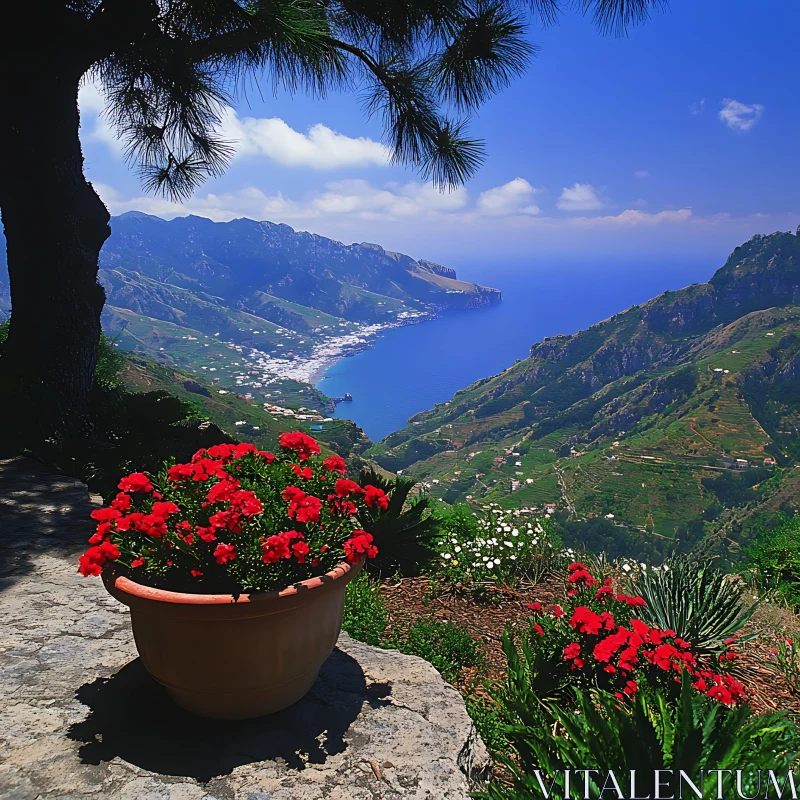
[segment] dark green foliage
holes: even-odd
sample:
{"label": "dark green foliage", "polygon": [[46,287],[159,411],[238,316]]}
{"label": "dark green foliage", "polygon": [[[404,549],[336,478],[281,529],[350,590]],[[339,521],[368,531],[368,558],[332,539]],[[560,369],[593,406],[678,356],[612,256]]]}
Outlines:
{"label": "dark green foliage", "polygon": [[403,635],[395,637],[394,646],[404,653],[418,656],[430,662],[442,675],[446,680],[452,683],[456,682],[463,668],[479,666],[482,662],[482,655],[478,644],[466,629],[450,622],[430,621],[419,620]]}
{"label": "dark green foliage", "polygon": [[680,637],[691,643],[697,655],[718,655],[727,649],[725,642],[738,635],[757,606],[746,603],[744,587],[712,566],[709,560],[701,560],[691,556],[680,556],[668,562],[666,570],[647,570],[637,574],[634,587],[647,603],[638,612],[643,622],[663,630],[673,630]]}
{"label": "dark green foliage", "polygon": [[123,368],[125,360],[123,355],[115,345],[114,341],[105,335],[101,335],[97,355],[97,361],[95,369],[95,381],[98,386],[105,389],[116,388],[122,385],[120,374]]}
{"label": "dark green foliage", "polygon": [[387,624],[387,613],[385,604],[380,593],[380,585],[378,581],[369,577],[367,573],[363,571],[347,586],[346,592],[342,628],[355,639],[376,647],[382,643]]}
{"label": "dark green foliage", "polygon": [[753,581],[760,592],[765,593],[773,592],[795,608],[800,608],[800,517],[796,516],[779,515],[763,524],[757,529],[754,542],[746,553]]}
{"label": "dark green foliage", "polygon": [[560,519],[555,526],[556,531],[560,536],[565,546],[577,549],[586,549],[595,553],[605,552],[610,559],[623,558],[659,561],[663,558],[665,549],[673,546],[671,542],[645,536],[640,532],[633,532],[626,528],[617,526],[610,520],[600,517],[583,520]]}
{"label": "dark green foliage", "polygon": [[503,719],[500,707],[486,699],[482,697],[472,698],[468,697],[465,702],[469,714],[477,731],[493,758],[497,758],[508,752],[508,740],[506,734],[506,724]]}
{"label": "dark green foliage", "polygon": [[760,494],[757,485],[773,476],[772,470],[761,467],[736,472],[726,471],[717,477],[701,479],[703,487],[716,495],[721,505],[727,508],[731,508],[760,499]]}
{"label": "dark green foliage", "polygon": [[389,495],[389,506],[386,513],[376,514],[370,519],[364,519],[364,529],[371,534],[378,549],[378,557],[368,562],[368,568],[373,574],[410,576],[420,574],[434,556],[431,545],[438,533],[438,520],[430,511],[430,499],[426,496],[409,499],[409,494],[415,482],[407,478],[399,477],[386,479],[368,467],[360,473],[359,482],[363,485],[374,485],[384,490]]}
{"label": "dark green foliage", "polygon": [[[786,712],[756,716],[747,705],[729,708],[692,690],[690,677],[684,672],[677,701],[650,687],[642,686],[633,701],[621,701],[609,694],[572,690],[573,700],[568,706],[541,701],[533,695],[512,688],[513,702],[503,707],[511,727],[506,730],[517,758],[502,757],[502,764],[512,777],[512,785],[496,782],[477,796],[486,800],[525,800],[541,796],[542,789],[534,771],[538,769],[546,787],[560,769],[598,769],[590,781],[590,797],[600,797],[607,771],[614,771],[625,797],[631,797],[630,770],[637,770],[636,797],[655,796],[654,771],[661,769],[682,770],[699,785],[700,771],[712,769],[743,770],[744,797],[764,796],[751,774],[771,769],[785,777],[800,747],[798,731]],[[584,797],[583,779],[571,781],[569,797]],[[704,797],[716,797],[716,776],[706,781]],[[563,772],[556,779],[553,797],[564,797]],[[661,796],[678,796],[676,783],[672,783],[673,793],[664,782]],[[735,786],[729,782],[725,796],[734,796]],[[510,686],[514,687],[518,676],[510,675]]]}

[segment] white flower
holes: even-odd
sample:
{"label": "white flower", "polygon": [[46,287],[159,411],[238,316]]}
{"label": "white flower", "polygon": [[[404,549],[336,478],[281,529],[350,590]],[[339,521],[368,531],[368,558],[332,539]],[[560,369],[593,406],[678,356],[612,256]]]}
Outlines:
{"label": "white flower", "polygon": [[519,536],[519,532],[517,530],[513,530],[515,531],[512,531],[512,536],[516,537]]}
{"label": "white flower", "polygon": [[504,545],[509,548],[513,547],[514,545],[514,543],[510,541],[504,541]]}
{"label": "white flower", "polygon": [[460,547],[462,546],[456,545],[454,549],[456,553],[461,552],[462,548]]}
{"label": "white flower", "polygon": [[631,568],[629,564],[623,564],[622,567],[623,570],[627,572],[628,572],[632,569]]}
{"label": "white flower", "polygon": [[538,545],[539,539],[537,538],[535,538],[532,540],[532,544],[536,545],[537,543]]}
{"label": "white flower", "polygon": [[483,556],[482,559],[485,563],[486,562],[489,560],[488,556]]}
{"label": "white flower", "polygon": [[453,558],[451,557],[453,556],[449,553],[444,553],[442,556],[445,560]]}
{"label": "white flower", "polygon": [[457,544],[457,541],[459,541],[455,538],[451,538],[451,540],[450,540],[452,544]]}
{"label": "white flower", "polygon": [[511,556],[510,554],[510,559],[512,560],[516,560],[516,557],[513,553]]}
{"label": "white flower", "polygon": [[486,566],[487,568],[492,569],[494,566],[494,562],[490,561],[486,563]]}

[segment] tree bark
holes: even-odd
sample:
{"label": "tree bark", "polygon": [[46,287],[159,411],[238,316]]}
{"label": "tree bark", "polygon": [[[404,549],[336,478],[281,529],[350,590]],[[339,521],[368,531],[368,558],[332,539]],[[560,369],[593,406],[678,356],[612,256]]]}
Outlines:
{"label": "tree bark", "polygon": [[92,387],[100,332],[100,316],[105,300],[104,289],[97,283],[98,259],[102,245],[110,234],[109,213],[83,173],[83,158],[79,138],[78,89],[85,66],[67,62],[63,50],[55,57],[33,66],[34,73],[8,73],[0,76],[0,212],[5,232],[12,310],[8,339],[0,352],[0,391],[5,390],[6,407],[0,436],[11,437],[20,430],[31,441],[52,439],[86,431],[88,398]]}

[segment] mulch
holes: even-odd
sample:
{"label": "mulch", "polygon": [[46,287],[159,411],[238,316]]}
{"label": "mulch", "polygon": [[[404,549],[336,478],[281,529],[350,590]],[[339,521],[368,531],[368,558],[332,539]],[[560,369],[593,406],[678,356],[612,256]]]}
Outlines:
{"label": "mulch", "polygon": [[[539,584],[512,589],[490,586],[482,587],[481,596],[449,590],[446,584],[426,578],[405,578],[397,581],[384,583],[381,590],[388,612],[388,635],[405,630],[420,619],[452,622],[467,629],[480,644],[486,667],[479,675],[475,668],[464,668],[455,685],[460,691],[475,695],[484,695],[483,680],[492,683],[503,679],[506,661],[501,644],[501,635],[506,624],[526,630],[530,613],[526,605],[535,601],[545,604],[561,603],[565,596],[564,583],[552,577]],[[742,654],[732,669],[737,678],[749,689],[751,706],[758,712],[788,710],[800,716],[800,695],[791,693],[785,679],[777,671],[772,653],[776,648],[779,636],[800,637],[800,621],[788,611],[760,606],[744,628],[743,633],[757,632],[759,637],[740,646]]]}

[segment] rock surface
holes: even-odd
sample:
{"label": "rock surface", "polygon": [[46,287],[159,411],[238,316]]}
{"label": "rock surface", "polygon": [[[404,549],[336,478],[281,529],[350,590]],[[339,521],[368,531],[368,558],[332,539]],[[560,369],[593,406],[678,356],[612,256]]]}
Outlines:
{"label": "rock surface", "polygon": [[460,800],[468,797],[470,781],[487,766],[486,750],[475,734],[459,694],[421,659],[363,645],[344,634],[309,695],[294,707],[271,717],[237,723],[204,721],[175,708],[142,667],[133,644],[127,609],[108,596],[99,580],[82,578],[75,572],[75,559],[90,532],[90,501],[82,483],[46,472],[27,460],[0,461],[0,797],[12,799],[105,797],[123,800],[363,800],[405,798]]}

